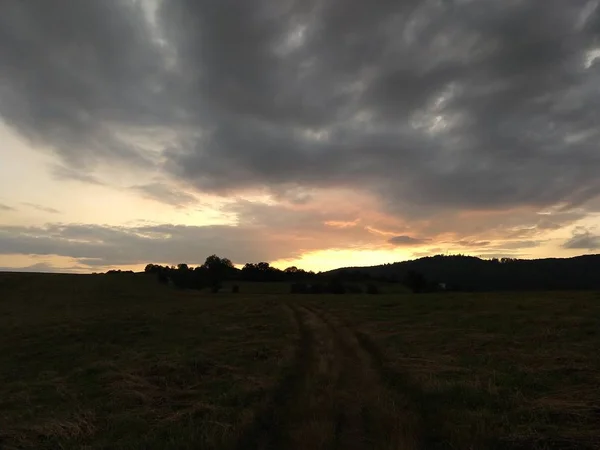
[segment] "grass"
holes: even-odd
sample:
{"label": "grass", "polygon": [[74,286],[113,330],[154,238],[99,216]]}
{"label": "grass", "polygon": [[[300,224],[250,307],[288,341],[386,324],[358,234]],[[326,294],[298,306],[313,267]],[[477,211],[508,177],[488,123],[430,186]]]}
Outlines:
{"label": "grass", "polygon": [[15,275],[0,277],[0,330],[0,441],[8,448],[87,448],[97,449],[181,448],[222,448],[248,422],[279,376],[295,338],[295,331],[290,327],[287,312],[263,297],[245,298],[243,302],[225,295],[213,296],[173,291],[139,277],[44,275]]}
{"label": "grass", "polygon": [[467,294],[407,296],[403,298],[381,296],[367,303],[362,299],[322,299],[316,302],[354,326],[385,366],[387,380],[411,396],[414,406],[432,427],[430,434],[432,444],[444,448],[585,449],[600,448],[600,352],[600,293],[560,293]]}
{"label": "grass", "polygon": [[141,275],[91,276],[0,273],[0,449],[240,449],[349,448],[390,449],[600,449],[600,293],[471,294],[291,296],[284,285],[242,284],[240,294],[175,291]]}

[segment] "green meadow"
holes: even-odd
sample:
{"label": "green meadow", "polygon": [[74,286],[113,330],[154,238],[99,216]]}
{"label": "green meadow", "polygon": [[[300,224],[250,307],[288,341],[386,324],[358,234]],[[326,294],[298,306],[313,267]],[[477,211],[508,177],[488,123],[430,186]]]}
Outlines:
{"label": "green meadow", "polygon": [[159,284],[148,275],[70,275],[1,273],[0,282],[0,449],[459,449],[600,449],[600,292],[574,292],[477,294],[460,293],[410,294],[383,286],[381,295],[290,295],[288,284],[242,283],[238,294],[178,290]]}

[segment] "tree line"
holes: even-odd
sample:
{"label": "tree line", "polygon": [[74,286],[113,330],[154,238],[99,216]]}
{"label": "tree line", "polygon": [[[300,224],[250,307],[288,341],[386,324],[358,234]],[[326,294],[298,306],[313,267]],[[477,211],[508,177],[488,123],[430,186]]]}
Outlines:
{"label": "tree line", "polygon": [[[310,294],[333,293],[331,294],[360,293],[378,294],[380,290],[376,283],[377,278],[367,274],[350,275],[346,276],[325,274],[308,271],[292,266],[283,270],[273,267],[268,262],[247,263],[240,269],[236,268],[230,259],[211,254],[202,265],[194,267],[182,262],[176,266],[164,266],[150,263],[146,266],[144,272],[155,275],[160,283],[173,285],[175,287],[189,289],[203,289],[208,288],[213,292],[218,292],[223,288],[223,284],[228,281],[253,282],[290,282],[290,293]],[[232,288],[233,292],[239,292],[239,286],[233,283]]]}
{"label": "tree line", "polygon": [[506,258],[486,260],[462,255],[425,257],[415,260],[370,267],[346,268],[325,272],[306,271],[293,266],[283,270],[273,267],[267,262],[247,263],[240,269],[236,268],[228,258],[210,255],[201,266],[191,267],[183,263],[176,266],[147,265],[144,272],[155,274],[160,282],[183,288],[200,289],[209,288],[216,292],[221,289],[225,281],[271,282],[289,282],[291,293],[338,293],[379,292],[379,286],[386,283],[399,283],[415,293],[442,291],[551,290],[556,289],[600,289],[600,255],[588,255],[572,258],[554,258],[534,260],[525,260]]}
{"label": "tree line", "polygon": [[276,282],[286,281],[293,282],[303,281],[307,282],[315,279],[318,275],[311,271],[305,271],[294,266],[289,267],[283,270],[271,266],[268,262],[247,263],[240,270],[234,266],[230,259],[214,255],[207,257],[204,263],[196,267],[191,267],[184,263],[173,266],[163,266],[156,264],[148,264],[145,268],[145,273],[155,274],[161,283],[172,283],[175,287],[194,289],[210,288],[215,292],[221,289],[224,281]]}

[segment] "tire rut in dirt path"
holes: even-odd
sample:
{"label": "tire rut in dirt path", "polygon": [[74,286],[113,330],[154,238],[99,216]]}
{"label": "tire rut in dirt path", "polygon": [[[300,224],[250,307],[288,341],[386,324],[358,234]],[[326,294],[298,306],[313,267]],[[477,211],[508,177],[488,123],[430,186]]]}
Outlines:
{"label": "tire rut in dirt path", "polygon": [[420,448],[418,431],[421,420],[408,406],[408,402],[389,391],[381,377],[379,367],[375,365],[371,354],[363,346],[354,330],[328,313],[311,305],[302,306],[319,319],[336,341],[340,359],[343,363],[343,369],[337,385],[337,394],[339,399],[338,448],[349,449],[379,449],[392,450]]}
{"label": "tire rut in dirt path", "polygon": [[384,383],[391,393],[402,396],[398,399],[404,407],[404,416],[412,426],[412,432],[415,437],[414,441],[420,444],[414,448],[432,450],[445,450],[451,448],[448,437],[442,433],[443,425],[441,418],[431,406],[436,401],[433,395],[423,391],[421,387],[405,373],[397,370],[388,359],[369,334],[355,328],[337,317],[333,317],[327,312],[317,309],[312,309],[333,327],[332,322],[337,323],[337,328],[352,336],[360,348],[362,353],[370,362],[371,367],[376,371],[380,380]]}
{"label": "tire rut in dirt path", "polygon": [[369,355],[360,344],[353,331],[322,311],[310,305],[289,304],[299,328],[299,344],[289,374],[283,378],[273,393],[271,400],[249,431],[239,438],[237,449],[355,449],[410,450],[419,448],[415,431],[417,421],[406,406],[387,391]]}
{"label": "tire rut in dirt path", "polygon": [[286,306],[298,330],[298,340],[291,364],[283,370],[282,377],[271,393],[266,405],[257,414],[253,422],[236,440],[236,444],[229,447],[235,450],[267,450],[283,448],[282,442],[285,438],[285,427],[282,422],[285,412],[286,405],[290,400],[299,396],[303,387],[306,383],[305,379],[312,368],[312,356],[314,352],[314,337],[297,310]]}

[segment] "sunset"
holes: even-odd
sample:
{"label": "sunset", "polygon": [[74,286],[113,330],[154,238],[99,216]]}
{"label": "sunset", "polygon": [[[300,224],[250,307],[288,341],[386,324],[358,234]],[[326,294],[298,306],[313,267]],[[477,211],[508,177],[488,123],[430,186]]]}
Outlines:
{"label": "sunset", "polygon": [[[2,10],[0,121],[0,266],[11,270],[33,267],[50,271],[95,272],[117,267],[140,268],[146,263],[200,263],[207,254],[225,255],[236,264],[265,261],[281,266],[292,264],[319,271],[345,264],[370,265],[442,253],[527,258],[579,255],[599,250],[599,152],[597,147],[598,57],[595,2],[553,2],[539,11],[535,2],[500,2],[484,7],[476,2],[422,2],[417,9],[389,1],[374,9],[361,3],[321,2],[145,2],[110,1],[72,4],[10,1]],[[170,228],[169,237],[151,235],[153,228]]]}

